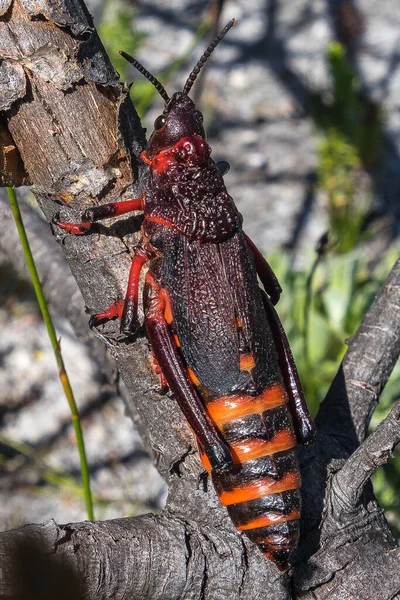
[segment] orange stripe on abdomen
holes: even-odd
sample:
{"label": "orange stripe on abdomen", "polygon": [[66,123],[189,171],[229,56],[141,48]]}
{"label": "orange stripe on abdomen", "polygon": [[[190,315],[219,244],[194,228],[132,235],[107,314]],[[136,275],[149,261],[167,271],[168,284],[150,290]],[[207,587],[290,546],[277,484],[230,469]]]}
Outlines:
{"label": "orange stripe on abdomen", "polygon": [[254,519],[244,524],[236,526],[238,530],[243,531],[259,528],[286,522],[288,521],[295,520],[300,518],[300,513],[298,510],[294,510],[288,514],[284,514],[275,512],[269,512],[262,516]]}
{"label": "orange stripe on abdomen", "polygon": [[213,422],[217,425],[222,425],[227,422],[245,417],[252,414],[261,413],[269,409],[285,405],[289,401],[285,390],[281,385],[276,384],[262,392],[259,396],[239,395],[240,396],[233,395],[223,396],[212,401],[206,405],[207,410]]}
{"label": "orange stripe on abdomen", "polygon": [[[229,445],[234,464],[239,464],[292,449],[296,446],[296,440],[294,432],[290,429],[286,429],[276,434],[272,439],[268,441],[261,439],[254,439]],[[212,470],[208,458],[204,452],[200,452],[200,458],[205,469],[209,472]]]}
{"label": "orange stripe on abdomen", "polygon": [[271,478],[266,478],[235,489],[231,491],[223,491],[219,496],[220,502],[226,506],[246,502],[267,496],[269,495],[299,488],[301,484],[301,479],[299,473],[289,473],[279,480],[274,480]]}
{"label": "orange stripe on abdomen", "polygon": [[230,445],[230,450],[235,464],[238,464],[252,460],[281,452],[292,449],[296,446],[296,439],[293,430],[289,429],[286,429],[277,433],[272,439],[268,441],[261,439],[253,439]]}

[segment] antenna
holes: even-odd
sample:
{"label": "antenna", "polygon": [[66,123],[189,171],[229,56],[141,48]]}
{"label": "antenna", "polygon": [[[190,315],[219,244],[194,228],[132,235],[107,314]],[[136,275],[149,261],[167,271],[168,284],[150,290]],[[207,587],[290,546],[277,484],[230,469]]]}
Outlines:
{"label": "antenna", "polygon": [[169,102],[170,99],[164,87],[158,79],[154,76],[146,69],[145,69],[141,63],[134,58],[123,51],[119,50],[119,54],[126,60],[130,63],[134,65],[137,70],[142,74],[153,84],[156,89],[160,94],[166,103]]}
{"label": "antenna", "polygon": [[233,26],[237,24],[236,19],[232,19],[221,31],[214,39],[203,54],[190,74],[186,82],[183,90],[183,94],[188,95],[201,69],[204,65],[215,48]]}

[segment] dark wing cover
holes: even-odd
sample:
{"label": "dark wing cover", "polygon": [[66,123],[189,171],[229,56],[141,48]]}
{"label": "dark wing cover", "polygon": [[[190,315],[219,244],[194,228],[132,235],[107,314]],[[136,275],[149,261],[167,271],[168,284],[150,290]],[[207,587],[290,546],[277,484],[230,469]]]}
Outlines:
{"label": "dark wing cover", "polygon": [[229,393],[237,382],[239,375],[239,343],[233,294],[226,276],[219,251],[219,244],[190,241],[185,237],[171,232],[164,242],[164,258],[160,275],[160,283],[169,292],[175,328],[184,358],[202,383],[215,395]]}
{"label": "dark wing cover", "polygon": [[248,351],[252,353],[256,364],[252,372],[253,380],[257,388],[262,389],[267,385],[277,381],[281,381],[281,374],[279,369],[277,353],[263,304],[256,273],[253,257],[246,243],[243,232],[239,230],[232,238],[219,245],[221,258],[229,285],[234,297],[235,308],[242,325],[242,339]]}

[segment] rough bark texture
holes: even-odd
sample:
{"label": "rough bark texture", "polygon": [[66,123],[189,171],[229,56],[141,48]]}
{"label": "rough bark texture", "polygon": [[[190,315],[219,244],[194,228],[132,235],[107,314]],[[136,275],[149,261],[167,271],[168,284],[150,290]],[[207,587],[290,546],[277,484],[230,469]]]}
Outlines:
{"label": "rough bark texture", "polygon": [[30,185],[31,183],[26,173],[25,172],[21,157],[6,126],[2,123],[0,117],[0,186],[15,186]]}
{"label": "rough bark texture", "polygon": [[[169,481],[170,491],[166,509],[161,515],[94,523],[32,525],[0,535],[0,598],[54,597],[55,592],[69,598],[199,599],[242,600],[303,598],[341,600],[346,598],[387,600],[400,594],[399,551],[368,483],[371,472],[384,461],[399,440],[399,407],[395,408],[374,435],[364,440],[369,418],[400,351],[400,266],[398,262],[351,343],[347,354],[318,417],[317,443],[301,451],[303,486],[302,538],[291,578],[282,574],[235,530],[211,487],[199,478],[202,472],[190,431],[170,396],[161,396],[157,379],[150,372],[148,343],[142,330],[132,344],[119,336],[117,323],[108,323],[105,329],[111,353],[131,394],[128,404],[132,414],[138,413],[157,457],[158,468]],[[62,215],[73,221],[86,206],[140,194],[143,171],[136,159],[144,140],[138,119],[101,46],[86,9],[80,1],[4,1],[0,5],[0,56],[4,58],[0,75],[0,102],[2,117],[25,167],[14,181],[29,179],[48,220],[63,204]],[[99,225],[96,233],[78,238],[56,231],[89,313],[98,312],[123,293],[140,218],[130,218],[108,225]],[[69,306],[78,332],[85,326],[76,315],[82,312],[80,301]],[[66,306],[76,290],[68,285],[65,291]],[[10,168],[4,180],[14,177]]]}

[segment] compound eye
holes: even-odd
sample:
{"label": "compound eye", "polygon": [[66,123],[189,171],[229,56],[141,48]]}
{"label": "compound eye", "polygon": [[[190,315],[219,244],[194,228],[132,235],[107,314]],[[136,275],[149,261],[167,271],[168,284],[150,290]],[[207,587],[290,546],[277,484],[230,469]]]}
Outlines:
{"label": "compound eye", "polygon": [[160,132],[164,127],[166,123],[167,119],[168,118],[164,115],[161,115],[157,117],[154,123],[154,130],[158,132]]}

